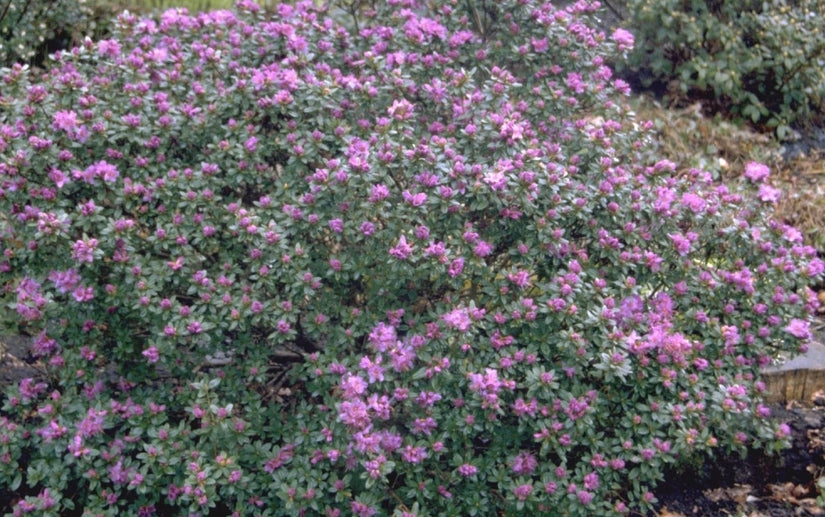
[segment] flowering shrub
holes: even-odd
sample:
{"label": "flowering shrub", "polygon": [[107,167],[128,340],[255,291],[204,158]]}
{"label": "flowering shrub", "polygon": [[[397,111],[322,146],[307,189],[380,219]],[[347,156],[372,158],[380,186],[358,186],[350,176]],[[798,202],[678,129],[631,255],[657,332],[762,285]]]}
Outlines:
{"label": "flowering shrub", "polygon": [[[780,447],[789,430],[767,419],[758,372],[778,352],[804,349],[814,299],[807,287],[824,269],[798,232],[769,218],[778,195],[766,167],[752,162],[738,185],[714,185],[702,170],[676,178],[673,164],[650,155],[648,127],[622,105],[629,88],[604,63],[632,46],[629,32],[601,33],[588,21],[598,6],[584,1],[563,9],[527,1],[504,1],[484,12],[464,11],[473,4],[395,1],[348,16],[307,3],[281,6],[275,19],[265,19],[256,4],[241,0],[236,9],[192,16],[174,9],[153,20],[121,14],[113,39],[91,41],[57,57],[52,70],[35,79],[21,66],[5,71],[0,108],[2,279],[19,319],[34,336],[34,351],[49,368],[43,379],[26,379],[5,395],[0,418],[0,486],[11,487],[11,513],[257,515],[620,514],[649,506],[665,464],[716,447]],[[274,395],[285,361],[294,361],[285,400]]]}

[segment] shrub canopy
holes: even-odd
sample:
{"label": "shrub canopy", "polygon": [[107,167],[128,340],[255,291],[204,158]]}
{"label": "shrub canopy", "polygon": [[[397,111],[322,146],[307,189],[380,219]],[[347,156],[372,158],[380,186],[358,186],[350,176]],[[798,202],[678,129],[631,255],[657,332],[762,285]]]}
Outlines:
{"label": "shrub canopy", "polygon": [[633,46],[628,32],[600,33],[591,20],[599,5],[583,2],[559,9],[548,3],[506,0],[481,10],[472,3],[392,1],[350,12],[308,4],[282,5],[272,19],[244,0],[233,10],[194,15],[173,9],[152,20],[121,14],[113,39],[91,41],[56,57],[50,70],[37,78],[20,65],[4,71],[0,112],[0,199],[3,253],[0,280],[47,370],[46,378],[23,381],[5,396],[0,423],[0,483],[22,495],[13,512],[61,512],[82,502],[84,515],[171,513],[269,515],[363,515],[618,514],[648,506],[665,464],[720,445],[777,447],[788,430],[768,420],[757,372],[779,351],[796,352],[809,337],[808,317],[816,303],[807,286],[824,268],[796,231],[769,218],[777,195],[766,167],[752,162],[738,185],[715,185],[702,170],[677,178],[673,164],[653,157],[649,128],[622,104],[629,88],[604,63]]}

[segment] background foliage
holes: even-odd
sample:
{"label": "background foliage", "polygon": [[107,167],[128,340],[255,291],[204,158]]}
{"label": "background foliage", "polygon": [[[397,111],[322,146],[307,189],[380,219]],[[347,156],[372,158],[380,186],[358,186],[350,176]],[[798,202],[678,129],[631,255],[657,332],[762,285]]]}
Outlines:
{"label": "background foliage", "polygon": [[726,112],[760,127],[773,129],[780,140],[793,138],[795,130],[803,132],[822,125],[825,94],[825,22],[822,16],[825,6],[822,0],[760,0],[736,2],[708,0],[629,0],[609,3],[621,17],[621,23],[637,36],[637,44],[626,63],[618,64],[624,73],[633,75],[645,87],[657,85],[661,90],[711,102],[709,109]]}

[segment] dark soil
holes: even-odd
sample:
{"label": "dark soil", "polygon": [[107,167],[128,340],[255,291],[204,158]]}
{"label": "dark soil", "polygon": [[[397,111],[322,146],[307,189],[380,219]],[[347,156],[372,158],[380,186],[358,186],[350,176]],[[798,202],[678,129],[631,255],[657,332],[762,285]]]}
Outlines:
{"label": "dark soil", "polygon": [[0,389],[10,384],[17,384],[21,380],[25,378],[36,377],[40,374],[39,366],[35,358],[31,355],[30,348],[31,337],[23,336],[2,336],[0,339]]}
{"label": "dark soil", "polygon": [[[793,446],[774,457],[753,450],[744,458],[737,455],[719,456],[695,462],[692,466],[682,466],[666,473],[665,480],[656,492],[657,502],[655,509],[645,517],[704,517],[727,516],[758,517],[825,516],[825,507],[816,505],[819,492],[815,482],[821,476],[825,476],[825,394],[817,399],[804,403],[796,402],[772,407],[773,417],[790,425],[793,436]],[[38,377],[41,372],[29,349],[30,337],[0,337],[0,375],[0,389],[28,377]]]}
{"label": "dark soil", "polygon": [[[665,481],[656,492],[658,502],[655,510],[648,517],[729,516],[758,517],[825,516],[825,507],[817,505],[818,489],[815,483],[820,476],[825,476],[825,406],[793,402],[787,405],[775,405],[772,409],[773,417],[790,425],[793,438],[792,447],[773,457],[752,450],[745,458],[735,455],[707,459],[698,466],[667,472]],[[824,403],[825,399],[816,399],[819,404]]]}

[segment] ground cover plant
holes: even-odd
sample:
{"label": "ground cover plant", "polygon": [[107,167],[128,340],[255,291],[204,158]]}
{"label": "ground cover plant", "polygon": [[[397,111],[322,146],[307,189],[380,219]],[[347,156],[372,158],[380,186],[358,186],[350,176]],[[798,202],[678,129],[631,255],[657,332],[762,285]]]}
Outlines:
{"label": "ground cover plant", "polygon": [[[758,370],[777,353],[804,350],[816,301],[809,289],[824,267],[798,231],[770,217],[781,196],[765,164],[746,162],[739,180],[723,186],[699,168],[676,174],[676,164],[656,157],[650,123],[636,119],[625,105],[628,86],[605,65],[633,47],[633,37],[622,29],[604,33],[592,22],[599,5],[582,1],[564,8],[528,1],[504,1],[480,11],[465,3],[398,1],[328,10],[313,3],[280,6],[274,18],[244,0],[234,10],[192,15],[173,9],[153,20],[123,13],[111,39],[86,41],[37,75],[19,65],[4,71],[0,116],[1,278],[22,327],[34,335],[35,353],[49,366],[45,379],[25,380],[4,394],[0,416],[0,485],[11,515],[167,515],[490,515],[494,514],[611,515],[649,508],[665,466],[713,449],[780,448],[790,431],[767,418]],[[291,395],[279,401],[266,389],[288,359]]]}

